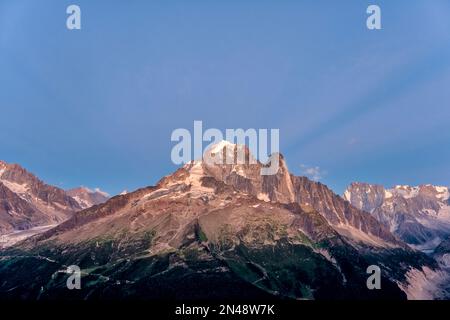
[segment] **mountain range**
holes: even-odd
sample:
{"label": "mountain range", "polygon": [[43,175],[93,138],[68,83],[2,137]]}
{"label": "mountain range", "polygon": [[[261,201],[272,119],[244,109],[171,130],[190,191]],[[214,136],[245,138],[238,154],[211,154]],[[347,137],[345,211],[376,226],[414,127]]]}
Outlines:
{"label": "mountain range", "polygon": [[[381,189],[365,189],[354,183],[342,198],[321,183],[290,174],[282,154],[278,154],[280,167],[277,174],[269,176],[260,175],[263,163],[250,161],[252,156],[246,147],[222,142],[205,151],[209,157],[231,153],[235,158],[239,149],[245,153],[246,162],[242,164],[216,164],[200,160],[190,162],[152,186],[115,196],[103,203],[79,211],[81,196],[74,202],[75,210],[68,219],[51,228],[0,251],[0,299],[154,299],[189,300],[259,299],[447,299],[449,274],[444,261],[449,258],[445,227],[432,230],[442,241],[436,249],[439,255],[427,254],[413,246],[429,242],[432,236],[414,235],[415,228],[397,223],[408,219],[390,217],[401,213],[377,209],[390,199],[386,190],[383,196],[365,196],[370,193],[382,193]],[[67,267],[76,264],[82,271],[82,290],[66,290]],[[424,196],[421,214],[433,214],[425,210],[432,206],[431,196],[445,204],[445,191],[424,187],[419,193]],[[382,290],[370,290],[367,286],[367,268],[373,264],[381,268]],[[445,208],[435,206],[436,226],[445,220]],[[421,222],[414,211],[411,215]]]}
{"label": "mountain range", "polygon": [[14,243],[13,239],[18,240],[33,233],[33,231],[41,231],[48,227],[54,226],[68,219],[76,212],[96,204],[102,203],[108,199],[107,195],[99,190],[93,191],[86,188],[78,188],[66,191],[57,187],[46,184],[24,168],[17,164],[10,164],[0,160],[0,246]]}
{"label": "mountain range", "polygon": [[344,198],[357,208],[368,212],[392,232],[405,242],[422,250],[426,250],[433,251],[450,232],[450,192],[448,187],[428,185],[423,185],[414,187],[401,185],[398,185],[390,189],[385,189],[383,186],[364,183],[353,183],[347,189],[344,194]]}

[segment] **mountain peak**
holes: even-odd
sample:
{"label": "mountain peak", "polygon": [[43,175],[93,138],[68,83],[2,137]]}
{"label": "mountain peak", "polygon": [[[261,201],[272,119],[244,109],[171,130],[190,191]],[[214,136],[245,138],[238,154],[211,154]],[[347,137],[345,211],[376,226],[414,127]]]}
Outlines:
{"label": "mountain peak", "polygon": [[81,208],[85,209],[90,207],[94,205],[97,205],[106,201],[110,198],[109,194],[97,188],[93,190],[84,186],[72,189],[66,191],[68,195],[72,197],[79,204]]}

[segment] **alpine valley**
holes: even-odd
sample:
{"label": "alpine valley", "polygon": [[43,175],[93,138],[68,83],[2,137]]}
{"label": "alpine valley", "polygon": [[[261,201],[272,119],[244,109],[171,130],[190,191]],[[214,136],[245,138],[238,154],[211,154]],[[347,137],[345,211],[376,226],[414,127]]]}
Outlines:
{"label": "alpine valley", "polygon": [[[86,190],[65,191],[44,184],[19,167],[2,163],[0,190],[0,230],[4,233],[51,225],[0,251],[0,299],[50,300],[61,299],[141,299],[183,301],[202,300],[378,299],[449,299],[450,232],[449,188],[429,186],[384,188],[367,184],[352,184],[342,198],[321,183],[290,174],[283,156],[279,154],[279,169],[276,175],[259,175],[263,164],[249,161],[252,156],[246,147],[221,141],[206,151],[208,155],[245,152],[246,164],[213,164],[207,161],[192,161],[160,180],[157,184],[107,199]],[[67,266],[79,265],[82,274],[80,290],[67,290]],[[368,268],[371,264],[381,268],[381,290],[371,290],[367,288]]]}

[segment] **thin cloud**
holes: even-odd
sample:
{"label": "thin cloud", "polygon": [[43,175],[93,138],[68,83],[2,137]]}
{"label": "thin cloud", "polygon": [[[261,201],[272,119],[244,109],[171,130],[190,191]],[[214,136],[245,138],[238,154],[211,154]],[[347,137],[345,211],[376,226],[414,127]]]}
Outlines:
{"label": "thin cloud", "polygon": [[355,137],[350,138],[347,142],[347,144],[350,146],[352,146],[358,143],[359,141],[359,139]]}
{"label": "thin cloud", "polygon": [[303,164],[300,165],[302,175],[303,175],[311,179],[311,180],[318,181],[322,179],[327,173],[327,172],[323,170],[318,166],[310,166]]}

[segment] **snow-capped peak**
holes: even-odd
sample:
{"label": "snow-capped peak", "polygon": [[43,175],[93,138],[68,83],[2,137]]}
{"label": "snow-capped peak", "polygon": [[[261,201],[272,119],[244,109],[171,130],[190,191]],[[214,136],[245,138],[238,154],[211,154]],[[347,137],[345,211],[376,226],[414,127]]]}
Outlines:
{"label": "snow-capped peak", "polygon": [[110,197],[109,193],[108,193],[104,191],[99,188],[95,188],[94,190],[94,194],[95,193],[99,194],[105,197]]}
{"label": "snow-capped peak", "polygon": [[401,196],[406,199],[413,198],[417,196],[418,196],[420,189],[419,187],[413,187],[406,185],[398,185],[393,188],[395,189],[387,189],[394,194],[397,194]]}
{"label": "snow-capped peak", "polygon": [[434,197],[442,201],[449,200],[450,196],[449,188],[444,186],[437,186],[430,184],[426,184],[418,186],[397,185],[392,189],[387,190],[404,198],[408,199],[416,197],[420,195],[424,195],[430,197]]}
{"label": "snow-capped peak", "polygon": [[449,200],[450,198],[450,189],[447,187],[440,186],[436,186],[435,189],[437,192],[437,193],[436,197],[441,200],[444,201]]}
{"label": "snow-capped peak", "polygon": [[212,145],[206,150],[208,153],[215,154],[223,151],[224,148],[231,149],[229,150],[234,150],[234,149],[237,145],[230,142],[226,140],[223,140],[219,142]]}
{"label": "snow-capped peak", "polygon": [[247,146],[243,144],[235,144],[225,140],[220,141],[220,142],[210,145],[205,151],[203,155],[203,161],[208,165],[229,165],[238,166],[248,164],[256,164],[258,162]]}
{"label": "snow-capped peak", "polygon": [[110,196],[109,194],[97,188],[93,190],[87,187],[82,186],[78,188],[72,189],[67,191],[67,194],[73,198],[80,206],[80,207],[84,209],[103,202],[107,200]]}

